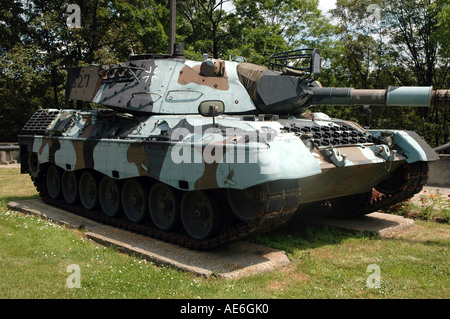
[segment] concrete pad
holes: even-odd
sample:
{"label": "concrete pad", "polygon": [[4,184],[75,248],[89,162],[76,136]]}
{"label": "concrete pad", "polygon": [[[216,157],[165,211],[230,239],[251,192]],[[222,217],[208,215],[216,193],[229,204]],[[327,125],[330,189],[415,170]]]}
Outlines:
{"label": "concrete pad", "polygon": [[401,216],[388,214],[377,212],[371,213],[356,219],[343,219],[333,218],[327,215],[325,211],[318,210],[313,210],[299,211],[294,217],[295,222],[302,223],[324,225],[339,228],[344,230],[360,232],[366,232],[366,231],[375,233],[380,237],[388,237],[392,232],[407,229],[414,226],[415,224],[413,220]]}
{"label": "concrete pad", "polygon": [[34,199],[17,202],[8,202],[8,208],[42,217],[66,226],[76,228],[86,227],[88,231],[85,236],[104,245],[111,245],[116,247],[124,253],[138,255],[159,265],[168,265],[206,277],[215,276],[230,279],[243,277],[274,270],[278,267],[284,266],[290,263],[284,251],[274,249],[242,241],[231,243],[204,251],[196,251],[117,228],[99,223],[48,205],[39,199]]}
{"label": "concrete pad", "polygon": [[[299,210],[293,218],[292,222],[323,225],[340,228],[345,230],[362,232],[367,231],[373,232],[382,237],[388,237],[392,232],[407,229],[415,225],[414,221],[411,219],[396,215],[387,214],[379,212],[375,212],[353,220],[346,220],[329,217],[326,212],[318,208],[310,209],[306,206],[305,210]],[[450,197],[450,187],[424,186],[421,192],[417,193],[414,197],[410,199],[414,204],[420,206],[422,196],[428,196],[431,194],[443,196],[445,200]]]}

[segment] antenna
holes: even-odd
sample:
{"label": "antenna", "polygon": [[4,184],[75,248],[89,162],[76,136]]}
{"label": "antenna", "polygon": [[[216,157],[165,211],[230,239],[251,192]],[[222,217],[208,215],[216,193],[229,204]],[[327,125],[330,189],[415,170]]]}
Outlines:
{"label": "antenna", "polygon": [[174,52],[174,48],[176,33],[176,0],[170,0],[170,21],[169,40],[169,55],[173,56]]}

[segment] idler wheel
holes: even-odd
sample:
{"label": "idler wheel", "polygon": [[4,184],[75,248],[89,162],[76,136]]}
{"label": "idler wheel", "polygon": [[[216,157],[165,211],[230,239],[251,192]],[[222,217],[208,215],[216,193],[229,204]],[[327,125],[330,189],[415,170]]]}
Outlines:
{"label": "idler wheel", "polygon": [[144,221],[148,213],[147,206],[148,201],[147,198],[147,188],[139,180],[135,179],[131,179],[126,181],[123,187],[122,192],[122,204],[124,212],[126,216],[131,222],[136,223],[140,223]]}
{"label": "idler wheel", "polygon": [[38,176],[40,172],[40,167],[37,153],[33,152],[31,153],[29,153],[28,162],[28,167],[30,176],[34,177],[38,177]]}
{"label": "idler wheel", "polygon": [[62,193],[64,198],[67,203],[73,204],[77,201],[78,197],[78,181],[75,172],[71,171],[64,171],[63,175],[62,176]]}
{"label": "idler wheel", "polygon": [[51,165],[48,169],[46,173],[46,185],[48,194],[52,199],[56,199],[60,197],[61,195],[61,176],[59,168],[54,165]]}
{"label": "idler wheel", "polygon": [[89,210],[93,210],[97,207],[99,195],[98,194],[98,183],[96,178],[91,172],[87,171],[81,175],[79,183],[79,194],[81,202],[84,207]]}
{"label": "idler wheel", "polygon": [[393,194],[399,192],[404,188],[407,183],[409,170],[407,164],[405,164],[396,169],[391,176],[387,179],[378,184],[375,188],[380,192],[384,194]]}
{"label": "idler wheel", "polygon": [[121,192],[119,182],[105,175],[101,181],[99,187],[99,199],[102,210],[104,214],[110,217],[114,217],[119,215],[122,210],[121,197]]}
{"label": "idler wheel", "polygon": [[184,194],[181,205],[181,219],[183,227],[190,237],[200,241],[206,240],[217,234],[217,233],[220,228],[223,218],[223,212],[216,198],[212,197],[212,193],[208,193],[203,191],[189,191]]}
{"label": "idler wheel", "polygon": [[179,206],[179,196],[177,191],[171,187],[162,183],[157,183],[152,186],[150,191],[149,198],[149,210],[151,218],[156,227],[162,230],[167,231],[173,230],[177,225],[178,227],[180,219]]}

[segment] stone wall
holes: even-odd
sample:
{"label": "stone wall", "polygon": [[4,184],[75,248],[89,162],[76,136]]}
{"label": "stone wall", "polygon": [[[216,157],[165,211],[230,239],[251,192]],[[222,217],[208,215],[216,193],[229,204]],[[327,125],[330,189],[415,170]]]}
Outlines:
{"label": "stone wall", "polygon": [[446,154],[440,154],[440,160],[431,162],[429,162],[429,169],[428,180],[427,185],[433,186],[446,187],[450,187],[450,155]]}
{"label": "stone wall", "polygon": [[19,151],[19,147],[17,144],[7,143],[0,143],[0,165],[17,164],[19,160],[20,153]]}

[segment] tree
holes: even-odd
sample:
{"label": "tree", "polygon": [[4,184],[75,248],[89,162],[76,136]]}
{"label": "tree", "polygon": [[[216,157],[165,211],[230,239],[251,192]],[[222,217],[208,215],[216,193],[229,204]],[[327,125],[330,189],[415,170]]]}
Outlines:
{"label": "tree", "polygon": [[[347,83],[358,88],[385,88],[389,86],[433,86],[437,88],[448,88],[449,84],[448,64],[450,59],[444,53],[443,46],[448,45],[448,41],[442,35],[442,25],[446,24],[439,19],[444,1],[412,0],[404,1],[394,0],[374,1],[338,0],[333,15],[339,22],[341,46],[339,50],[340,54],[335,56],[333,63],[337,72],[336,78],[347,79]],[[447,142],[449,137],[448,120],[448,108],[440,108],[378,107],[373,109],[373,127],[397,128],[415,130],[431,144],[436,146]],[[376,10],[368,10],[371,6]]]}
{"label": "tree", "polygon": [[390,39],[389,43],[391,50],[400,51],[404,53],[399,56],[400,60],[407,68],[413,72],[414,78],[414,82],[418,85],[434,85],[440,87],[444,84],[445,78],[437,69],[442,66],[448,69],[449,60],[441,55],[440,44],[438,39],[440,39],[439,30],[438,19],[441,8],[435,2],[428,0],[410,1],[386,0],[382,11],[384,26],[383,34]]}
{"label": "tree", "polygon": [[[184,42],[186,58],[199,60],[205,52],[216,58],[226,59],[230,56],[243,56],[250,62],[267,65],[270,54],[305,47],[316,47],[321,50],[323,69],[319,79],[324,86],[350,86],[358,88],[385,88],[390,85],[431,85],[437,88],[449,88],[450,5],[447,0],[338,0],[332,16],[339,22],[334,26],[318,11],[318,0],[177,0],[177,42]],[[0,140],[14,138],[24,123],[37,108],[54,108],[77,107],[63,98],[67,68],[92,64],[110,64],[127,60],[131,53],[168,53],[169,0],[3,0],[0,10],[0,109]],[[380,107],[373,110],[375,127],[416,129],[434,146],[448,141],[448,110],[435,109],[387,108]],[[67,7],[74,2],[81,9],[81,28],[70,28],[67,24]],[[336,117],[357,119],[358,108],[340,108],[318,107]],[[226,12],[223,6],[233,3],[233,10]]]}
{"label": "tree", "polygon": [[333,33],[331,24],[327,21],[318,8],[318,0],[257,1],[243,0],[234,1],[235,9],[229,20],[229,32],[232,33],[229,53],[234,56],[240,55],[255,63],[267,64],[270,54],[299,48],[312,47],[324,48],[323,44],[330,40]]}
{"label": "tree", "polygon": [[231,0],[188,0],[177,2],[177,12],[180,16],[179,20],[183,26],[179,30],[179,34],[186,46],[188,53],[192,55],[205,53],[209,53],[215,58],[219,58],[224,51],[224,46],[228,37],[227,31],[225,26],[228,15],[223,9],[223,5]]}
{"label": "tree", "polygon": [[[431,86],[438,88],[448,88],[450,81],[450,76],[448,68],[450,60],[448,54],[445,56],[441,46],[445,41],[440,33],[441,29],[439,19],[442,7],[449,7],[449,2],[425,0],[411,1],[385,0],[385,7],[382,11],[386,25],[385,34],[390,37],[389,45],[391,49],[405,53],[399,55],[399,60],[413,76],[410,85]],[[435,145],[447,142],[449,137],[448,118],[449,113],[447,108],[421,108],[417,109],[418,118],[422,120],[424,129],[421,133]]]}
{"label": "tree", "polygon": [[[34,0],[22,1],[6,0],[2,2],[0,30],[0,65],[1,69],[0,86],[0,140],[14,140],[21,128],[37,108],[56,108],[77,107],[65,100],[65,82],[68,68],[94,63],[101,64],[115,63],[128,59],[129,53],[146,53],[148,48],[158,51],[167,50],[167,38],[163,24],[168,18],[167,1],[139,0],[124,1],[120,0],[107,1],[103,0]],[[81,28],[70,28],[67,24],[67,7],[73,3],[78,4],[81,12]]]}

